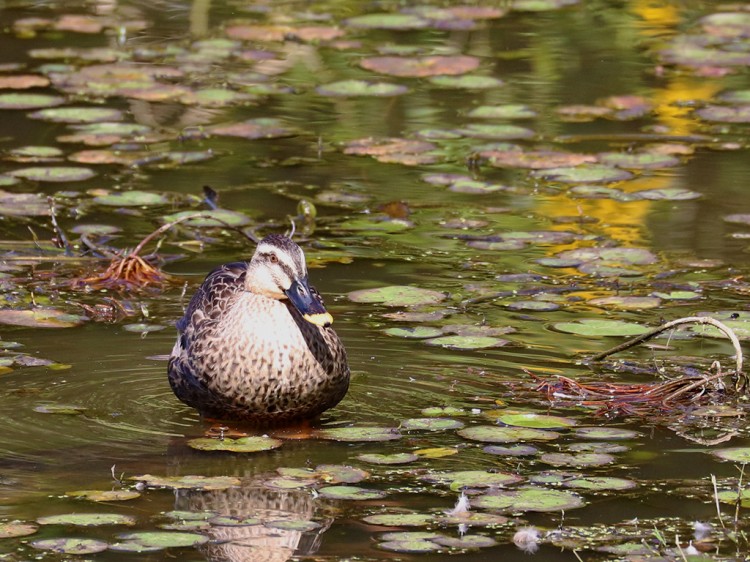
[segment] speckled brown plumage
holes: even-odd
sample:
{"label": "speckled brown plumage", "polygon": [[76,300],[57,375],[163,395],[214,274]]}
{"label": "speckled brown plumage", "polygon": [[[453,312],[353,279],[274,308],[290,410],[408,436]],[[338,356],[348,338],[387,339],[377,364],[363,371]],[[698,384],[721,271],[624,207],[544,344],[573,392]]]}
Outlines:
{"label": "speckled brown plumage", "polygon": [[350,375],[344,346],[331,326],[316,325],[280,291],[291,291],[288,285],[296,279],[303,282],[315,316],[318,311],[325,311],[320,295],[308,284],[303,252],[289,238],[273,235],[262,240],[251,262],[239,262],[222,265],[210,273],[191,301],[184,316],[177,322],[178,336],[169,361],[168,374],[172,389],[178,398],[208,417],[241,420],[260,425],[275,425],[314,418],[340,401],[347,392]]}

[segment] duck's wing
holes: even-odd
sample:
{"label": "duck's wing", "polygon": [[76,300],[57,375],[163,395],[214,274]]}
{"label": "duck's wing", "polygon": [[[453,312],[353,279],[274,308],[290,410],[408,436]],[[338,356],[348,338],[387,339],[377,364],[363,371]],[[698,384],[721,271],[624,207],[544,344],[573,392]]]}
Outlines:
{"label": "duck's wing", "polygon": [[180,334],[184,334],[190,327],[195,328],[200,324],[206,321],[215,321],[220,318],[232,301],[235,294],[244,290],[244,284],[247,267],[247,262],[232,262],[218,267],[209,273],[202,284],[193,296],[187,308],[183,317],[176,322],[176,326]]}

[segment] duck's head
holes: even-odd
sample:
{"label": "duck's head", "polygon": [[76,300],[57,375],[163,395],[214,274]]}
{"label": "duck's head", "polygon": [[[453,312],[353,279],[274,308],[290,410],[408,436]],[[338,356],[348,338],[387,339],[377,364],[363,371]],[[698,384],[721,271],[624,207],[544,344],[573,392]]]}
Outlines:
{"label": "duck's head", "polygon": [[249,264],[246,279],[246,290],[278,300],[289,300],[299,311],[304,319],[316,325],[326,327],[333,323],[332,316],[328,313],[318,293],[309,285],[304,253],[300,247],[287,236],[273,234],[261,239]]}

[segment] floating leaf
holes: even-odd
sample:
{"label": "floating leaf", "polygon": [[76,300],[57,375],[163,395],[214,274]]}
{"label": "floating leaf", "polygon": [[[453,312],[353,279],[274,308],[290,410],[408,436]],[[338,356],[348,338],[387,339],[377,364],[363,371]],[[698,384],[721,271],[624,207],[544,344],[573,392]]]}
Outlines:
{"label": "floating leaf", "polygon": [[39,110],[27,115],[31,118],[45,121],[61,123],[82,123],[105,122],[114,122],[122,120],[124,116],[120,110],[112,108],[96,107],[59,107]]}
{"label": "floating leaf", "polygon": [[402,453],[384,454],[372,453],[370,454],[361,454],[356,457],[360,461],[373,464],[384,465],[395,465],[411,463],[420,458],[412,453]]}
{"label": "floating leaf", "polygon": [[623,181],[631,178],[632,174],[622,169],[600,165],[593,164],[573,167],[564,167],[545,169],[534,172],[535,176],[544,178],[553,181],[565,183],[591,183]]}
{"label": "floating leaf", "polygon": [[50,83],[49,79],[43,76],[27,74],[22,75],[4,76],[0,76],[0,89],[9,89],[20,90],[38,87],[47,87]]}
{"label": "floating leaf", "polygon": [[130,477],[129,480],[140,481],[151,487],[160,487],[178,489],[213,490],[222,490],[240,485],[240,481],[238,478],[226,476],[219,476],[211,477],[190,475],[169,477],[146,474],[144,475]]}
{"label": "floating leaf", "polygon": [[65,103],[65,98],[58,96],[43,94],[13,93],[7,93],[5,94],[0,94],[0,109],[17,109],[24,110],[53,107]]}
{"label": "floating leaf", "polygon": [[622,478],[598,476],[587,476],[585,477],[564,480],[563,485],[570,488],[584,489],[594,491],[614,490],[618,491],[631,489],[637,487],[637,482]]}
{"label": "floating leaf", "polygon": [[536,112],[531,109],[526,105],[520,104],[504,104],[506,105],[480,106],[472,110],[468,113],[468,117],[474,118],[491,119],[530,119],[536,117]]}
{"label": "floating leaf", "polygon": [[250,223],[250,218],[241,213],[234,211],[222,209],[195,211],[184,211],[164,216],[163,220],[168,223],[183,219],[193,214],[194,218],[185,220],[180,224],[199,228],[220,227],[237,227],[244,226]]}
{"label": "floating leaf", "polygon": [[446,431],[446,430],[462,428],[465,425],[460,421],[447,418],[429,417],[431,418],[415,418],[404,420],[401,424],[401,429],[408,430]]}
{"label": "floating leaf", "polygon": [[622,295],[602,297],[591,299],[587,304],[598,306],[609,307],[626,310],[643,310],[658,307],[661,303],[661,299],[654,296],[641,297]]}
{"label": "floating leaf", "polygon": [[480,487],[503,487],[517,483],[523,480],[523,478],[514,474],[499,472],[493,472],[477,470],[464,470],[466,471],[436,472],[432,472],[421,478],[426,481],[450,485],[452,490],[459,490],[465,487],[477,488]]}
{"label": "floating leaf", "polygon": [[711,451],[712,454],[724,460],[725,460],[742,464],[750,463],[750,447],[737,447],[733,448],[729,448],[719,449]]}
{"label": "floating leaf", "polygon": [[13,176],[31,181],[60,183],[63,182],[71,182],[84,181],[96,176],[96,172],[88,168],[78,167],[52,167],[33,167],[18,169],[8,173]]}
{"label": "floating leaf", "polygon": [[523,445],[519,444],[508,446],[488,445],[483,448],[483,451],[487,453],[503,456],[532,456],[540,453],[538,448],[528,445]]}
{"label": "floating leaf", "polygon": [[518,427],[545,429],[559,429],[571,427],[578,424],[574,419],[564,417],[531,413],[508,413],[497,417],[498,421],[506,425]]}
{"label": "floating leaf", "polygon": [[220,515],[222,516],[211,517],[209,521],[212,526],[218,526],[241,527],[261,525],[262,521],[261,519],[253,517],[247,517],[227,515]]}
{"label": "floating leaf", "polygon": [[99,502],[124,501],[134,499],[141,496],[140,492],[134,490],[120,489],[118,490],[82,490],[66,492],[66,496],[89,500]]}
{"label": "floating leaf", "polygon": [[42,194],[32,193],[12,193],[0,189],[0,215],[9,216],[42,216],[49,215],[50,211],[50,204]]}
{"label": "floating leaf", "polygon": [[466,75],[460,76],[436,76],[429,78],[429,82],[435,86],[445,88],[463,89],[472,90],[480,90],[497,88],[503,86],[504,82],[497,78],[488,76]]}
{"label": "floating leaf", "polygon": [[285,126],[281,120],[273,118],[257,118],[247,120],[240,123],[213,126],[210,130],[212,135],[239,137],[249,139],[259,139],[280,138],[292,136],[296,133],[293,130]]}
{"label": "floating leaf", "polygon": [[105,513],[71,513],[69,514],[64,514],[40,517],[36,521],[42,525],[64,525],[87,526],[114,525],[134,525],[137,520],[133,517],[119,514]]}
{"label": "floating leaf", "polygon": [[343,427],[339,428],[323,429],[315,432],[315,436],[321,439],[348,442],[374,442],[396,440],[402,438],[397,429],[384,427]]}
{"label": "floating leaf", "polygon": [[445,299],[445,293],[412,286],[395,285],[371,289],[366,289],[350,292],[348,296],[350,300],[360,303],[382,303],[388,306],[414,306],[430,304],[435,304]]}
{"label": "floating leaf", "polygon": [[623,440],[632,439],[640,435],[636,432],[631,430],[609,427],[581,427],[575,429],[574,435],[579,438],[590,439]]}
{"label": "floating leaf", "polygon": [[130,190],[132,191],[113,192],[95,197],[94,202],[101,205],[120,207],[141,206],[153,206],[166,204],[168,201],[163,195],[156,193],[137,190]]}
{"label": "floating leaf", "polygon": [[662,154],[638,153],[620,153],[611,152],[607,153],[602,153],[598,155],[599,162],[606,165],[620,168],[635,169],[656,169],[672,167],[676,166],[680,164],[680,160],[673,156]]}
{"label": "floating leaf", "polygon": [[330,484],[343,483],[357,483],[370,477],[370,473],[364,470],[350,466],[344,465],[325,464],[317,466],[313,474],[318,479]]}
{"label": "floating leaf", "polygon": [[359,500],[357,501],[380,499],[387,495],[386,491],[375,490],[352,486],[340,485],[342,486],[328,486],[320,488],[318,491],[321,496],[331,499],[352,500]]}
{"label": "floating leaf", "polygon": [[443,333],[441,329],[427,326],[419,326],[417,327],[401,327],[391,328],[384,330],[384,333],[391,336],[421,339],[439,336]]}
{"label": "floating leaf", "polygon": [[265,522],[265,526],[269,528],[293,531],[301,533],[312,531],[321,527],[321,524],[313,521],[305,520],[280,520],[276,521],[269,521]]}
{"label": "floating leaf", "polygon": [[450,349],[463,350],[474,350],[505,346],[511,342],[504,339],[488,336],[456,335],[445,336],[424,340],[424,344],[445,347]]}
{"label": "floating leaf", "polygon": [[360,66],[364,69],[388,75],[404,77],[427,77],[443,75],[458,75],[470,72],[479,66],[479,59],[475,57],[462,55],[448,56],[441,56],[437,55],[424,57],[396,57],[392,56],[372,57],[365,58],[360,61]]}
{"label": "floating leaf", "polygon": [[187,443],[191,448],[203,451],[222,451],[240,453],[252,453],[271,450],[279,447],[284,443],[280,440],[265,436],[252,436],[235,439],[225,438],[224,439],[204,438],[191,439]]}
{"label": "floating leaf", "polygon": [[482,535],[464,535],[460,537],[440,537],[434,540],[437,544],[456,549],[466,549],[487,548],[495,546],[499,543],[490,537]]}
{"label": "floating leaf", "polygon": [[499,491],[494,493],[473,498],[472,505],[479,508],[514,511],[532,511],[536,512],[565,511],[581,507],[585,504],[581,498],[572,492],[553,490],[537,487],[530,487],[518,490],[506,491]]}
{"label": "floating leaf", "polygon": [[638,324],[623,321],[599,319],[584,319],[573,322],[563,322],[552,324],[555,329],[562,332],[591,337],[596,336],[630,336],[639,335],[649,331],[649,328]]}
{"label": "floating leaf", "polygon": [[403,94],[407,92],[408,88],[402,85],[393,84],[381,82],[371,82],[363,80],[343,80],[316,87],[316,91],[322,95],[338,97],[389,97]]}
{"label": "floating leaf", "polygon": [[41,550],[48,550],[59,553],[79,555],[90,554],[101,552],[107,549],[109,545],[105,542],[93,539],[71,538],[57,538],[53,539],[46,539],[34,541],[30,543],[32,547]]}
{"label": "floating leaf", "polygon": [[535,134],[533,130],[527,128],[514,125],[502,124],[482,124],[474,123],[457,130],[461,135],[473,138],[499,140],[511,140],[532,138]]}
{"label": "floating leaf", "polygon": [[458,453],[458,449],[449,447],[435,447],[431,448],[420,449],[413,452],[421,458],[433,459],[437,458],[441,458],[454,455]]}
{"label": "floating leaf", "polygon": [[507,443],[523,441],[534,441],[538,440],[545,441],[557,439],[560,435],[559,433],[552,431],[530,428],[520,428],[496,426],[472,426],[457,431],[460,436],[471,440],[489,443]]}
{"label": "floating leaf", "polygon": [[368,14],[360,16],[356,16],[345,20],[345,24],[351,27],[366,29],[381,29],[400,30],[421,29],[430,25],[428,21],[416,15],[410,14],[388,13],[379,13],[375,14]]}
{"label": "floating leaf", "polygon": [[8,538],[26,536],[36,533],[38,529],[38,526],[32,523],[26,523],[17,521],[0,523],[0,538]]}
{"label": "floating leaf", "polygon": [[379,548],[393,552],[406,553],[411,553],[415,554],[433,552],[441,550],[441,546],[433,542],[425,540],[405,540],[401,541],[388,541],[375,544]]}
{"label": "floating leaf", "polygon": [[612,463],[615,460],[613,456],[605,453],[578,453],[574,454],[566,453],[545,453],[540,456],[540,461],[556,466],[601,466]]}
{"label": "floating leaf", "polygon": [[196,533],[180,532],[171,532],[145,531],[118,535],[119,539],[131,542],[145,547],[154,548],[187,547],[195,546],[203,544],[208,541],[208,537]]}
{"label": "floating leaf", "polygon": [[413,527],[426,526],[432,522],[434,518],[432,514],[412,513],[385,513],[383,514],[372,515],[363,518],[363,522],[373,525],[391,526],[400,527]]}
{"label": "floating leaf", "polygon": [[70,314],[57,309],[39,307],[32,310],[24,310],[0,309],[0,324],[41,328],[66,328],[78,326],[88,319],[85,316]]}

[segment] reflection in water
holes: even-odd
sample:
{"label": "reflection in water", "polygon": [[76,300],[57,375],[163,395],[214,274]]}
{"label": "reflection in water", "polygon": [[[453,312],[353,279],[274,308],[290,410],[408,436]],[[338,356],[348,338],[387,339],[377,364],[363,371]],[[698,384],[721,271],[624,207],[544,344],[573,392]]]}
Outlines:
{"label": "reflection in water", "polygon": [[192,511],[211,511],[220,516],[229,516],[239,519],[255,518],[259,523],[250,525],[211,525],[208,533],[212,540],[203,547],[210,561],[234,561],[279,562],[287,560],[294,555],[313,555],[320,546],[321,536],[328,528],[332,520],[316,521],[315,529],[305,531],[287,528],[293,522],[300,523],[309,528],[319,506],[309,491],[279,491],[261,487],[256,481],[238,488],[209,491],[178,491],[176,508]]}

